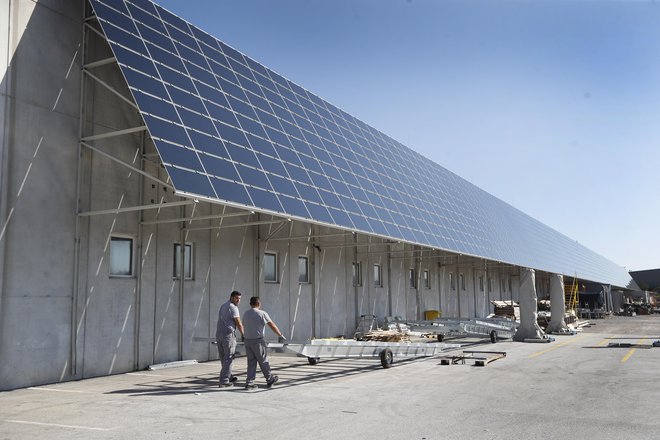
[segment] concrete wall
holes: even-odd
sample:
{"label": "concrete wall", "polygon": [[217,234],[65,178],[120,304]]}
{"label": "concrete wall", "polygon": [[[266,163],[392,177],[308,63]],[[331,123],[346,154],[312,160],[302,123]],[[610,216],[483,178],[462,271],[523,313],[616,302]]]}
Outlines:
{"label": "concrete wall", "polygon": [[0,357],[0,390],[23,385],[57,381],[67,377],[70,348],[73,251],[73,232],[75,219],[76,156],[78,135],[78,100],[80,57],[79,53],[81,2],[36,2],[27,0],[4,2],[0,8],[0,38],[2,78],[0,102],[2,144],[0,194]]}

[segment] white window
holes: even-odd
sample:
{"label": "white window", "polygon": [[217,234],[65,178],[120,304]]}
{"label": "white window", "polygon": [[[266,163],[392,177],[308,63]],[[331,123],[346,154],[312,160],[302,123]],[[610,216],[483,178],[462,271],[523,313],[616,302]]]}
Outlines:
{"label": "white window", "polygon": [[264,281],[269,282],[276,283],[278,280],[278,269],[277,254],[272,252],[265,252],[264,255],[263,267],[264,275]]}
{"label": "white window", "polygon": [[465,279],[464,274],[461,273],[459,276],[460,286],[461,286],[461,290],[466,290],[465,287]]}
{"label": "white window", "polygon": [[352,280],[353,286],[362,286],[362,277],[361,266],[360,262],[353,262],[352,265]]}
{"label": "white window", "polygon": [[373,274],[374,286],[377,287],[381,287],[383,286],[382,277],[382,269],[381,265],[377,264],[375,264],[373,268]]}
{"label": "white window", "polygon": [[480,291],[483,292],[484,292],[484,278],[483,276],[479,276],[479,283]]}
{"label": "white window", "polygon": [[416,271],[414,268],[410,268],[412,269],[409,269],[409,288],[413,289],[416,288]]}
{"label": "white window", "polygon": [[[193,279],[193,244],[187,243],[184,248],[184,269],[185,279]],[[175,242],[174,247],[173,272],[173,277],[178,279],[180,275],[181,245]]]}
{"label": "white window", "polygon": [[431,288],[430,283],[430,277],[429,272],[428,270],[424,270],[423,273],[423,281],[425,289],[429,289]]}
{"label": "white window", "polygon": [[111,237],[110,250],[110,267],[109,272],[111,276],[128,277],[133,276],[133,238],[114,236]]}
{"label": "white window", "polygon": [[456,286],[455,285],[455,281],[453,272],[450,272],[449,274],[450,288],[451,290],[455,290]]}
{"label": "white window", "polygon": [[310,283],[309,272],[309,261],[308,257],[304,256],[299,256],[298,259],[299,283]]}

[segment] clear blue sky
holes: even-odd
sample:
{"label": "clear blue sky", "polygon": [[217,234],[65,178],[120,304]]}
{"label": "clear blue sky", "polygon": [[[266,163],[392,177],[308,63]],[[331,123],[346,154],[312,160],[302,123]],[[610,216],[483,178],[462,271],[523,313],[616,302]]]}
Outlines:
{"label": "clear blue sky", "polygon": [[629,270],[660,268],[660,5],[653,1],[530,0],[526,1],[359,0],[155,0],[164,7],[480,187]]}

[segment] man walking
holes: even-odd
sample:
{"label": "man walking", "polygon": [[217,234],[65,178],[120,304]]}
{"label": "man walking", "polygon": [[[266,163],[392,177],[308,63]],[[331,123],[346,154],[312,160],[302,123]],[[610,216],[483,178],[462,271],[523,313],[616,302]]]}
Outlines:
{"label": "man walking", "polygon": [[259,297],[252,297],[250,300],[251,309],[244,313],[243,320],[245,327],[244,340],[248,362],[247,371],[246,389],[256,389],[257,387],[254,383],[256,376],[256,368],[257,362],[267,382],[268,389],[279,380],[278,376],[272,375],[267,356],[267,348],[264,338],[265,325],[268,325],[275,334],[277,334],[280,342],[286,340],[281,332],[265,311],[260,310],[261,304]]}
{"label": "man walking", "polygon": [[237,379],[232,373],[232,365],[236,347],[236,328],[240,331],[241,335],[244,335],[244,329],[240,317],[238,306],[240,302],[242,293],[233,290],[228,301],[221,305],[219,309],[216,334],[219,357],[222,364],[219,381],[219,387],[231,387]]}

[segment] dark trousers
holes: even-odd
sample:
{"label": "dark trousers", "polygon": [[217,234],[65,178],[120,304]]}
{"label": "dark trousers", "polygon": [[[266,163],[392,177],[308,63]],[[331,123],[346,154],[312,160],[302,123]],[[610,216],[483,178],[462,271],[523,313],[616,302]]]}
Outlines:
{"label": "dark trousers", "polygon": [[256,377],[256,366],[258,364],[266,380],[271,379],[271,369],[268,361],[267,352],[267,347],[265,341],[262,339],[245,339],[245,346],[247,358],[247,379],[246,384],[253,384]]}
{"label": "dark trousers", "polygon": [[217,339],[217,344],[219,356],[221,362],[220,383],[225,384],[229,383],[230,379],[232,376],[232,365],[236,347],[236,338],[233,333]]}

